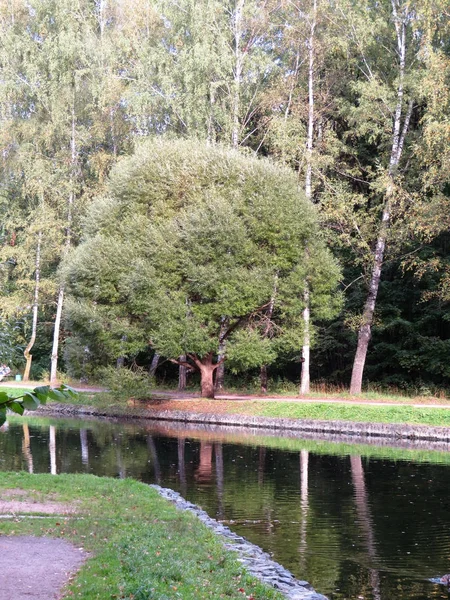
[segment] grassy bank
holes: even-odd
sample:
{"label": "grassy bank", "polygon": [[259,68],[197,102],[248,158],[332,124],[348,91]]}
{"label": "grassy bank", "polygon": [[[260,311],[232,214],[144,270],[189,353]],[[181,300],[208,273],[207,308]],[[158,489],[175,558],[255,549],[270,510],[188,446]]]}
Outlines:
{"label": "grassy bank", "polygon": [[[260,398],[245,400],[228,400],[224,399],[206,400],[196,398],[172,401],[170,398],[132,403],[125,399],[121,401],[112,398],[106,393],[80,393],[77,399],[70,400],[70,404],[92,406],[111,416],[129,416],[138,413],[144,416],[151,416],[151,412],[157,410],[166,410],[189,411],[203,413],[228,414],[280,418],[371,423],[399,424],[450,427],[450,405],[449,401],[427,400],[436,405],[431,408],[419,405],[424,399],[402,397],[396,405],[389,405],[394,399],[389,396],[377,396],[376,400],[379,404],[373,405],[374,398],[359,397],[353,404],[336,401],[332,402],[310,398],[304,401],[279,398],[271,401]],[[16,396],[26,391],[20,388],[8,388],[2,387],[2,391],[9,391]]]}
{"label": "grassy bank", "polygon": [[141,402],[134,405],[116,403],[112,405],[99,398],[93,397],[86,399],[80,398],[81,403],[85,402],[111,415],[130,415],[138,413],[143,416],[151,417],[151,413],[155,411],[183,411],[218,414],[256,416],[261,417],[353,422],[370,423],[400,424],[450,427],[450,408],[412,406],[407,404],[393,406],[387,405],[353,404],[318,402],[309,402],[282,400],[267,401],[262,399],[244,400],[204,400],[200,399],[172,400]]}
{"label": "grassy bank", "polygon": [[[64,517],[48,516],[42,519],[32,519],[22,516],[0,521],[0,535],[33,535],[63,538],[85,548],[94,555],[84,565],[68,587],[67,596],[89,600],[111,598],[140,600],[158,598],[191,600],[217,598],[239,599],[252,597],[261,600],[281,600],[282,596],[245,574],[232,553],[225,552],[216,536],[190,514],[179,512],[148,486],[132,480],[116,480],[85,475],[35,475],[8,473],[0,473],[0,497],[5,489],[14,490],[18,500],[31,499],[37,502],[61,502],[75,507],[76,513]],[[9,493],[8,500],[15,496]]]}

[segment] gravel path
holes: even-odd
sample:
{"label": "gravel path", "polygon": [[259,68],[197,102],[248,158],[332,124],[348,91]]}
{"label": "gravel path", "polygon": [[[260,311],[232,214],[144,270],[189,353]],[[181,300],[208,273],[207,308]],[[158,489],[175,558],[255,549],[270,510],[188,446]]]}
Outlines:
{"label": "gravel path", "polygon": [[77,548],[64,540],[48,538],[24,537],[25,536],[11,537],[0,536],[1,575],[0,582],[0,600],[55,600],[61,598],[61,591],[70,578],[80,567],[87,557],[87,553],[82,549]]}

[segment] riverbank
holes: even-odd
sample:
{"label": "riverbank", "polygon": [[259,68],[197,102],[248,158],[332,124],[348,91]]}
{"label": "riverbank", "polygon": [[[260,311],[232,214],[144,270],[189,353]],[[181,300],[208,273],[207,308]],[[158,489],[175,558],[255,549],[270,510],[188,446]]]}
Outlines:
{"label": "riverbank", "polygon": [[[81,397],[78,404],[63,404],[51,403],[38,409],[37,414],[58,414],[67,416],[120,418],[178,422],[288,431],[310,434],[316,433],[345,436],[356,439],[363,437],[377,439],[406,440],[430,440],[450,443],[450,410],[443,408],[418,409],[410,406],[389,407],[376,407],[366,406],[361,409],[345,405],[324,404],[318,405],[286,401],[280,401],[274,404],[254,400],[250,401],[226,401],[193,399],[189,400],[155,400],[143,402],[130,402],[126,405],[95,405],[95,398]],[[440,425],[428,425],[429,421]]]}
{"label": "riverbank", "polygon": [[[5,572],[6,566],[2,564],[2,582],[10,581],[14,586],[14,578],[21,578],[17,566],[27,562],[31,549],[30,540],[40,539],[64,541],[67,552],[70,548],[84,561],[80,568],[80,559],[73,566],[80,569],[65,583],[64,597],[75,597],[90,600],[106,598],[165,598],[191,600],[227,597],[231,600],[280,600],[285,597],[246,572],[233,549],[233,539],[228,537],[226,550],[220,536],[183,506],[178,510],[155,490],[144,484],[131,480],[115,480],[87,475],[31,475],[24,473],[0,473],[0,536],[14,536],[19,547],[20,560],[9,567],[12,573]],[[31,572],[26,597],[47,598],[52,596],[38,595],[40,582]],[[53,551],[51,543],[47,543],[47,553],[40,556],[41,564],[52,565]],[[309,599],[320,598],[311,588],[303,587],[303,593],[292,597]],[[17,585],[9,597],[18,599]],[[236,546],[241,546],[245,541],[235,539]]]}
{"label": "riverbank", "polygon": [[[450,404],[449,400],[428,399],[429,404],[406,399],[401,402],[375,401],[371,399],[355,398],[348,400],[333,398],[320,399],[314,398],[294,398],[222,395],[213,400],[202,399],[196,394],[161,391],[155,391],[151,399],[143,401],[132,400],[120,402],[114,400],[101,388],[80,388],[80,396],[66,404],[49,403],[47,407],[39,408],[40,413],[52,412],[72,416],[95,416],[134,419],[147,419],[184,422],[297,431],[311,434],[318,433],[402,440],[435,440],[450,443]],[[19,387],[8,387],[0,385],[4,389],[18,394],[22,393]]]}

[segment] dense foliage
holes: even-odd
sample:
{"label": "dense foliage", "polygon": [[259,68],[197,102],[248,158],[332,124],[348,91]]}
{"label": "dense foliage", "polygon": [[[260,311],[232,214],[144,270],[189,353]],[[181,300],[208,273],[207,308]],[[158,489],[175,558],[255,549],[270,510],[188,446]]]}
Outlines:
{"label": "dense foliage", "polygon": [[[446,0],[301,0],[295,3],[252,0],[214,0],[200,6],[192,0],[112,0],[107,2],[87,0],[12,0],[0,5],[0,298],[1,358],[17,370],[24,369],[23,349],[33,377],[57,367],[90,378],[100,362],[149,365],[152,353],[142,349],[150,341],[163,353],[172,354],[162,336],[149,340],[130,307],[115,299],[102,309],[111,326],[106,330],[97,319],[98,305],[90,306],[82,344],[72,301],[69,320],[60,317],[68,293],[58,268],[84,235],[87,241],[108,224],[92,222],[111,213],[111,229],[118,225],[110,199],[134,207],[142,182],[134,173],[143,157],[134,151],[144,137],[188,138],[242,148],[247,152],[271,157],[295,171],[299,185],[317,208],[330,247],[344,269],[340,287],[345,297],[344,309],[332,323],[315,319],[311,367],[312,379],[347,385],[358,345],[360,373],[372,385],[416,386],[425,392],[449,385],[449,197],[450,47],[448,6]],[[282,348],[266,341],[264,358],[273,376],[299,379],[291,359],[301,354],[301,289],[297,305],[287,317],[297,319],[296,338]],[[113,295],[116,281],[131,263],[130,244],[106,238],[102,253],[116,253],[117,261],[106,268],[99,256],[95,267],[101,269],[103,293]],[[197,208],[179,215],[192,234],[185,244],[205,243],[205,254],[214,252],[201,236],[214,225],[213,212]],[[236,212],[228,197],[218,222],[224,226],[215,241],[220,248],[227,236],[241,254],[252,252],[227,225]],[[248,332],[234,364],[250,373],[263,359]],[[257,294],[265,287],[233,274]],[[111,168],[123,157],[136,157],[121,163],[110,181]],[[123,228],[132,228],[132,218],[124,213]],[[195,218],[206,228],[193,235]],[[143,223],[139,211],[136,216],[136,232]],[[181,243],[171,230],[171,245]],[[137,236],[133,249],[146,242]]]}
{"label": "dense foliage", "polygon": [[99,361],[152,347],[157,353],[200,370],[204,395],[211,395],[219,338],[227,342],[226,357],[238,370],[272,364],[280,352],[296,352],[301,345],[303,298],[298,292],[306,279],[310,285],[310,307],[314,320],[335,314],[340,309],[340,297],[336,290],[340,272],[321,238],[313,206],[301,196],[294,173],[268,161],[240,155],[237,151],[187,141],[169,142],[158,139],[141,147],[131,158],[121,161],[111,175],[110,196],[94,202],[85,221],[83,242],[64,264],[63,274],[72,297],[68,312],[71,330],[78,335],[72,342],[89,349],[92,359]]}

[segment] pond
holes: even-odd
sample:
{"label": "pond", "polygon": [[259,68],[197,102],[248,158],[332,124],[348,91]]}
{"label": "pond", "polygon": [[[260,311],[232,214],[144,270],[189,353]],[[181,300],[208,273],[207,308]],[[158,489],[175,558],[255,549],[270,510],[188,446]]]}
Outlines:
{"label": "pond", "polygon": [[450,453],[445,447],[412,449],[385,447],[298,438],[293,433],[278,437],[255,431],[239,431],[220,428],[192,428],[175,423],[83,421],[66,419],[11,418],[5,431],[0,432],[0,470],[61,473],[89,472],[101,476],[128,477],[174,489],[240,534],[262,547],[299,578],[309,580],[316,590],[334,600],[420,600],[450,597],[446,589],[427,580],[450,571]]}

